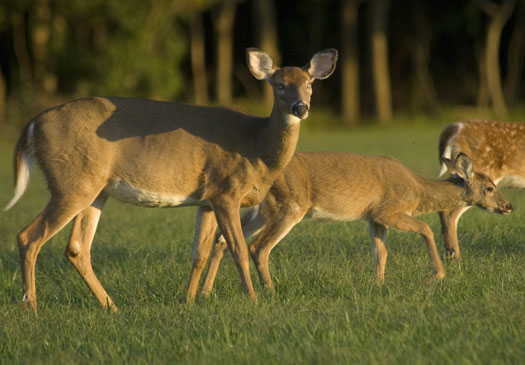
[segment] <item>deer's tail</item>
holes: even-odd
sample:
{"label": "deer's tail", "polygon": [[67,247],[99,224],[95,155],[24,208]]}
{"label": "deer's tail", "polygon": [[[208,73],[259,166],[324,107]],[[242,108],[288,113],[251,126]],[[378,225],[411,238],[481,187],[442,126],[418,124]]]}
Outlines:
{"label": "deer's tail", "polygon": [[24,193],[28,185],[32,166],[34,159],[34,155],[32,145],[34,126],[34,122],[32,121],[23,129],[15,147],[13,168],[14,172],[14,195],[10,202],[4,207],[4,212],[14,206]]}

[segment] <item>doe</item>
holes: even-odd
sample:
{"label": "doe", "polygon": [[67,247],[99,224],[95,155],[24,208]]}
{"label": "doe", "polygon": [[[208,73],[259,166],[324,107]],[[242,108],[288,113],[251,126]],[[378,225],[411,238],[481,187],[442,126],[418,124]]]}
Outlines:
{"label": "doe", "polygon": [[313,80],[327,78],[335,69],[337,51],[333,49],[321,50],[303,67],[277,67],[269,55],[257,49],[249,48],[246,53],[248,67],[254,77],[269,82],[274,92],[274,105],[270,116],[265,118],[252,116],[226,108],[194,106],[179,103],[112,97],[82,99],[52,108],[34,117],[23,130],[15,148],[15,195],[5,209],[10,208],[23,194],[28,183],[31,163],[36,160],[44,174],[51,197],[43,211],[17,235],[21,264],[24,307],[36,310],[35,263],[41,247],[73,218],[74,223],[65,254],[102,305],[117,310],[116,306],[93,272],[90,255],[90,248],[103,207],[109,195],[125,203],[151,207],[198,206],[193,265],[186,301],[194,299],[202,267],[202,257],[207,258],[211,249],[205,238],[209,236],[212,240],[218,223],[232,252],[245,291],[253,301],[255,295],[250,277],[248,252],[242,232],[239,211],[241,206],[251,206],[261,202],[274,179],[292,158],[298,140],[300,121],[308,116]]}

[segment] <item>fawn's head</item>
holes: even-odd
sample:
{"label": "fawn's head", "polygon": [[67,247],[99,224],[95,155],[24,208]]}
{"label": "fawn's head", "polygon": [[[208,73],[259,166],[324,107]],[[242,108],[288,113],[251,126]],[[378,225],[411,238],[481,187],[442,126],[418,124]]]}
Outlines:
{"label": "fawn's head", "polygon": [[308,115],[312,90],[312,82],[316,79],[324,79],[330,76],[335,69],[338,55],[337,50],[333,49],[322,50],[314,55],[308,64],[303,67],[284,67],[280,68],[275,65],[271,57],[266,53],[255,48],[248,48],[246,52],[248,68],[254,77],[259,80],[267,80],[273,88],[275,106],[282,115],[292,115],[300,119],[305,119]]}
{"label": "fawn's head", "polygon": [[488,211],[503,214],[509,214],[513,210],[512,206],[509,202],[497,188],[493,181],[487,176],[481,173],[473,171],[472,161],[466,154],[460,153],[456,158],[454,162],[447,158],[442,158],[442,162],[446,165],[451,175],[461,178],[464,182],[464,186],[466,190],[466,197],[468,205],[476,206]]}

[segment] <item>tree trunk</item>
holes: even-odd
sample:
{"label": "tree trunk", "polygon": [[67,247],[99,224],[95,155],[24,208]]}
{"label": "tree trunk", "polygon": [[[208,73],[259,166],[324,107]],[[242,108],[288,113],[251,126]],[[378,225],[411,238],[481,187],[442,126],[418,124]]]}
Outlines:
{"label": "tree trunk", "polygon": [[439,108],[439,102],[432,78],[432,76],[429,71],[430,53],[430,33],[428,20],[423,11],[420,7],[419,3],[413,3],[413,12],[414,30],[413,34],[408,36],[409,51],[412,59],[414,71],[413,75],[412,94],[412,105],[417,108],[424,108],[431,111],[434,111]]}
{"label": "tree trunk", "polygon": [[341,17],[341,45],[342,55],[341,59],[342,85],[342,101],[341,99],[343,122],[347,125],[354,125],[359,122],[360,112],[359,73],[358,34],[358,10],[359,0],[345,0],[342,2]]}
{"label": "tree trunk", "polygon": [[523,69],[523,65],[525,62],[525,6],[522,5],[519,11],[509,45],[507,56],[507,73],[504,84],[504,92],[506,101],[513,107],[516,103],[519,93],[519,87]]}
{"label": "tree trunk", "polygon": [[57,81],[56,77],[51,71],[51,63],[49,51],[49,46],[51,35],[51,31],[52,15],[48,0],[37,0],[32,15],[32,26],[31,39],[34,64],[34,73],[35,79],[40,89],[49,94],[55,94],[57,87]]}
{"label": "tree trunk", "polygon": [[217,72],[216,91],[218,102],[222,105],[231,105],[232,101],[232,86],[233,64],[233,32],[236,8],[236,4],[234,0],[226,0],[219,6],[215,20],[215,25],[217,33]]}
{"label": "tree trunk", "polygon": [[485,53],[485,60],[486,74],[488,90],[492,104],[493,109],[498,115],[503,116],[507,114],[507,108],[503,93],[501,82],[501,77],[499,59],[499,52],[502,29],[510,17],[515,5],[515,0],[505,0],[501,5],[497,5],[489,1],[476,1],[479,5],[490,17],[486,38]]}
{"label": "tree trunk", "polygon": [[196,10],[192,17],[190,26],[191,60],[192,71],[193,75],[194,99],[196,104],[204,105],[209,103],[207,84],[207,80],[205,58],[205,41],[204,28],[202,18],[202,13]]}
{"label": "tree trunk", "polygon": [[[278,46],[277,16],[274,1],[272,0],[254,0],[253,5],[253,19],[258,39],[257,44],[260,49],[271,55],[276,65],[280,65],[280,56]],[[273,89],[268,83],[264,83],[264,101],[265,105],[273,105]]]}
{"label": "tree trunk", "polygon": [[392,119],[392,110],[391,91],[389,71],[388,48],[388,42],[386,32],[390,1],[388,0],[373,0],[371,4],[372,8],[372,33],[371,37],[372,59],[372,73],[374,88],[374,94],[377,112],[380,122],[385,123]]}
{"label": "tree trunk", "polygon": [[6,85],[6,81],[3,74],[0,69],[0,130],[1,130],[5,122],[5,111],[6,91],[7,87]]}
{"label": "tree trunk", "polygon": [[28,50],[26,38],[27,40],[26,23],[24,14],[16,11],[11,12],[11,21],[14,52],[18,62],[20,83],[23,88],[30,88],[32,84],[33,75],[31,59]]}
{"label": "tree trunk", "polygon": [[478,67],[479,81],[478,88],[478,92],[476,104],[478,108],[489,108],[490,97],[488,88],[488,84],[486,72],[486,53],[484,49],[480,50],[482,51],[476,52],[479,54]]}

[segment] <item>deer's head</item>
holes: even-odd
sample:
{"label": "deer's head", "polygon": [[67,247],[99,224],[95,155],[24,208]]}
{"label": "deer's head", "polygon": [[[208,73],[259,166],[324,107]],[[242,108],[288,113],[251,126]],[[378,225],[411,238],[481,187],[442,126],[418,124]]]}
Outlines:
{"label": "deer's head", "polygon": [[255,48],[248,48],[246,52],[248,68],[254,77],[259,80],[265,80],[269,82],[273,89],[274,95],[274,106],[281,115],[293,116],[292,120],[298,121],[307,117],[310,106],[310,101],[312,93],[312,84],[315,79],[324,79],[330,76],[335,69],[338,55],[337,50],[333,49],[322,50],[314,55],[308,64],[303,67],[284,67],[280,68],[275,65],[271,57],[266,53]]}
{"label": "deer's head", "polygon": [[509,202],[497,188],[493,181],[487,176],[473,170],[472,162],[466,154],[460,153],[456,158],[454,162],[447,158],[442,158],[442,162],[446,165],[449,172],[463,180],[466,191],[466,200],[469,205],[476,206],[488,211],[503,214],[509,214],[513,210],[512,206]]}

